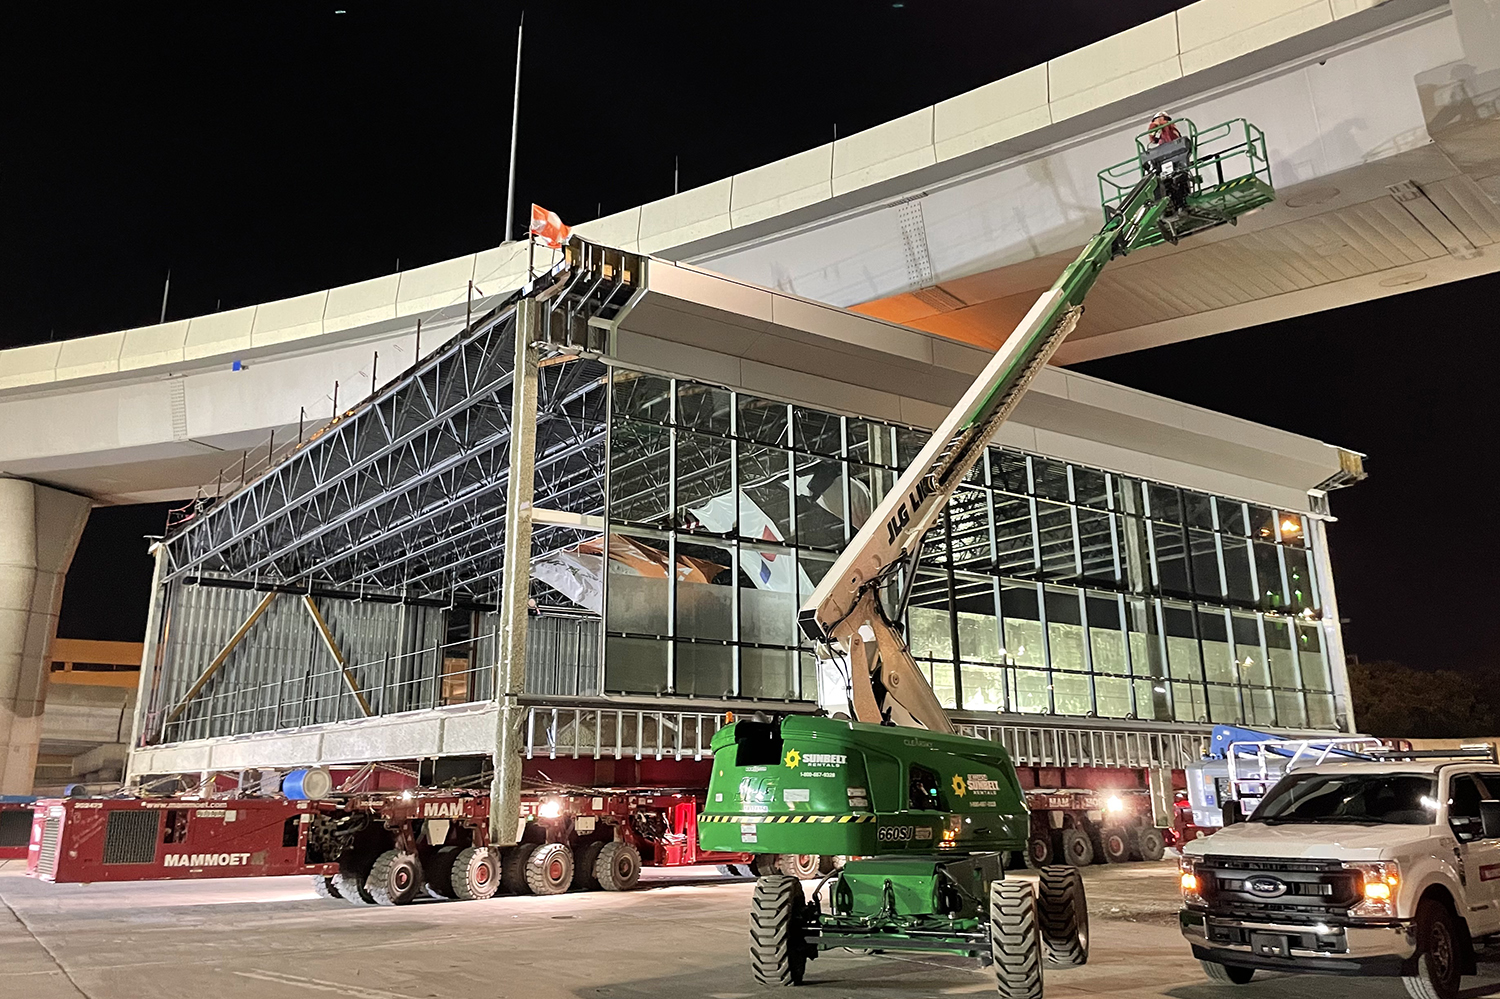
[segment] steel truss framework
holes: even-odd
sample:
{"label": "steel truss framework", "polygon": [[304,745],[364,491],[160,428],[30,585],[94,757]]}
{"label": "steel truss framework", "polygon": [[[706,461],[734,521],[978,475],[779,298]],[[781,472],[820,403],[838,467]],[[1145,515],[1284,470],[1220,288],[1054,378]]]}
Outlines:
{"label": "steel truss framework", "polygon": [[[594,358],[605,350],[609,321],[627,307],[639,283],[641,261],[627,254],[574,241],[559,264],[352,410],[281,463],[185,525],[166,541],[166,580],[225,577],[266,586],[329,587],[416,599],[483,600],[497,592],[503,559],[505,501],[510,455],[510,408],[517,302],[526,295],[545,303],[535,463],[535,506],[587,516],[603,514],[607,391],[605,366]],[[576,529],[537,526],[533,551],[543,553],[577,541]]]}

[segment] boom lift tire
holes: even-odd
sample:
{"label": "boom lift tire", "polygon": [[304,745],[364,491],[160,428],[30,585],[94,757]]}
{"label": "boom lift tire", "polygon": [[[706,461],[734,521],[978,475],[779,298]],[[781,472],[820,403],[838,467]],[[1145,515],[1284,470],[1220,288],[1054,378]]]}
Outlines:
{"label": "boom lift tire", "polygon": [[456,899],[452,881],[452,870],[455,858],[461,848],[455,846],[443,846],[424,857],[422,865],[424,878],[429,895],[436,899]]}
{"label": "boom lift tire", "polygon": [[338,899],[342,898],[334,882],[334,878],[330,876],[314,875],[312,879],[313,891],[320,897],[328,899]]}
{"label": "boom lift tire", "polygon": [[1107,863],[1123,863],[1130,860],[1133,851],[1129,831],[1121,827],[1111,827],[1103,830],[1100,835],[1100,851]]}
{"label": "boom lift tire", "polygon": [[562,894],[568,890],[573,880],[574,858],[572,850],[564,843],[545,843],[532,852],[525,865],[525,879],[531,893],[540,896]]}
{"label": "boom lift tire", "polygon": [[1141,860],[1151,862],[1161,861],[1165,854],[1165,841],[1161,831],[1154,827],[1147,827],[1140,830],[1136,838],[1136,847]]}
{"label": "boom lift tire", "polygon": [[1086,964],[1089,956],[1089,922],[1085,892],[1080,872],[1076,868],[1058,865],[1044,868],[1039,872],[1038,911],[1043,947],[1048,963],[1066,967],[1076,967]]}
{"label": "boom lift tire", "polygon": [[604,891],[628,891],[634,889],[638,883],[641,870],[641,858],[635,847],[623,840],[607,843],[600,852],[594,864],[594,877]]}
{"label": "boom lift tire", "polygon": [[992,881],[989,898],[989,917],[991,954],[999,995],[1004,999],[1043,999],[1043,951],[1035,896],[1029,882],[1001,879]]}
{"label": "boom lift tire", "polygon": [[779,873],[801,879],[806,879],[817,877],[820,871],[821,859],[819,855],[783,854],[778,857],[776,867]]}
{"label": "boom lift tire", "polygon": [[572,889],[576,891],[588,891],[599,890],[600,886],[594,875],[594,868],[600,853],[605,845],[603,841],[595,841],[586,844],[575,854],[572,881]]}
{"label": "boom lift tire", "polygon": [[505,894],[517,895],[530,894],[530,889],[526,875],[526,870],[531,854],[537,850],[540,844],[534,843],[520,843],[503,851],[500,864],[499,886]]}
{"label": "boom lift tire", "polygon": [[757,881],[752,899],[750,927],[752,971],[757,982],[768,987],[796,986],[802,982],[809,953],[804,938],[804,926],[806,915],[806,901],[801,882],[794,876],[778,874],[762,877]]}
{"label": "boom lift tire", "polygon": [[1095,853],[1092,841],[1085,830],[1075,827],[1069,827],[1062,829],[1059,838],[1059,855],[1057,859],[1060,863],[1075,867],[1085,867],[1094,863]]}
{"label": "boom lift tire", "polygon": [[470,847],[459,850],[453,857],[449,872],[449,881],[454,897],[459,900],[485,900],[494,896],[499,887],[499,872],[494,849],[487,847]]}
{"label": "boom lift tire", "polygon": [[422,887],[421,867],[415,854],[389,850],[379,855],[365,880],[366,894],[375,905],[390,906],[406,904],[415,899]]}
{"label": "boom lift tire", "polygon": [[1220,983],[1239,985],[1249,984],[1253,977],[1256,969],[1236,966],[1228,966],[1215,962],[1200,960],[1200,964],[1206,976],[1212,981]]}

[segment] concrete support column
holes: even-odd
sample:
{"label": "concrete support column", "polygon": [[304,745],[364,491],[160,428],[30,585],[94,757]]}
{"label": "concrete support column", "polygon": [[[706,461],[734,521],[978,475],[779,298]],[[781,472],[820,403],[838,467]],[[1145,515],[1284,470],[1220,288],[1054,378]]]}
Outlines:
{"label": "concrete support column", "polygon": [[0,478],[0,794],[30,794],[33,785],[51,653],[66,574],[92,506],[90,499],[14,478]]}

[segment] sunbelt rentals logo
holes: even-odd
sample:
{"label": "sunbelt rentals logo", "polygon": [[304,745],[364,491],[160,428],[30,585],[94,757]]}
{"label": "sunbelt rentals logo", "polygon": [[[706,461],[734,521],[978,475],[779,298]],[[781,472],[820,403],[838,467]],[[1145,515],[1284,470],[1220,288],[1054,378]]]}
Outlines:
{"label": "sunbelt rentals logo", "polygon": [[833,767],[844,766],[847,762],[847,755],[843,754],[810,753],[804,754],[795,749],[789,749],[784,758],[784,763],[787,768],[794,769],[804,765],[812,767]]}

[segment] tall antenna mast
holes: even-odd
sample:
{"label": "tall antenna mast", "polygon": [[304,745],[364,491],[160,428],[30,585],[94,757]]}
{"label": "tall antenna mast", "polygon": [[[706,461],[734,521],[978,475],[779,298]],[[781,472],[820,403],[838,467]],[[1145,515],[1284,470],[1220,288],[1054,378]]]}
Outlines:
{"label": "tall antenna mast", "polygon": [[517,40],[517,50],[514,89],[512,127],[509,164],[509,177],[507,191],[507,204],[504,241],[513,239],[514,226],[515,192],[517,144],[519,116],[523,34],[524,28],[524,9],[518,27]]}

